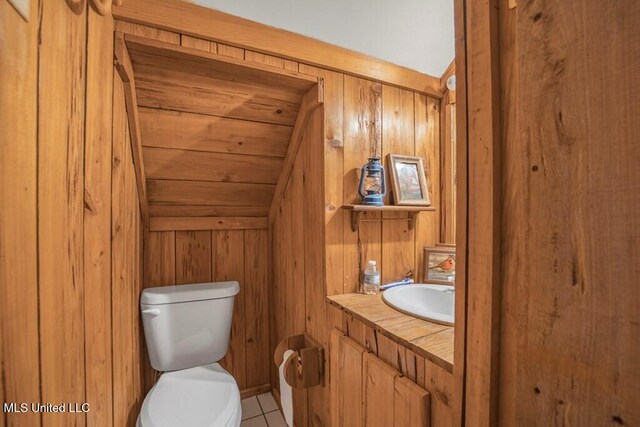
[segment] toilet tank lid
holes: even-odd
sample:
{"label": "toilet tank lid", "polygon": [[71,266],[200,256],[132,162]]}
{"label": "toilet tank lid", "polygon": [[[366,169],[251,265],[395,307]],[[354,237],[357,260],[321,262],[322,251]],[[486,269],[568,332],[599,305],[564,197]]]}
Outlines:
{"label": "toilet tank lid", "polygon": [[179,285],[147,288],[143,290],[139,303],[148,305],[169,304],[184,302],[227,298],[235,296],[240,290],[239,282],[235,281],[229,281],[225,282],[216,282],[192,284]]}

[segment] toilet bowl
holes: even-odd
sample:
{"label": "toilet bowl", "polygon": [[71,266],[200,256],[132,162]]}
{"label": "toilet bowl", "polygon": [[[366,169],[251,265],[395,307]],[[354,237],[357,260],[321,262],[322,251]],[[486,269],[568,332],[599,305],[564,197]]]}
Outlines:
{"label": "toilet bowl", "polygon": [[163,374],[157,383],[147,395],[143,403],[138,421],[138,427],[171,427],[180,426],[235,427],[239,426],[241,421],[241,407],[239,390],[234,378],[218,364],[214,363],[209,365],[192,368]]}
{"label": "toilet bowl", "polygon": [[145,398],[137,422],[138,427],[172,427],[177,426],[200,427],[239,427],[241,422],[241,409],[239,388],[233,377],[217,363],[226,354],[229,342],[234,298],[240,289],[238,282],[216,282],[198,284],[147,288],[142,293],[140,303],[146,343],[152,368],[164,372]]}

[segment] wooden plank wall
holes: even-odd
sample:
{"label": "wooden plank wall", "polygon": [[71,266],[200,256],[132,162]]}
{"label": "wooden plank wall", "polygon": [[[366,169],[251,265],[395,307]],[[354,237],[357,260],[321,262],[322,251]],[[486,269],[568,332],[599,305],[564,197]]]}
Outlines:
{"label": "wooden plank wall", "polygon": [[[369,259],[376,260],[381,269],[383,282],[394,281],[411,274],[419,282],[422,278],[422,247],[440,242],[440,166],[440,101],[417,93],[346,75],[334,84],[343,86],[336,94],[340,99],[335,103],[343,106],[342,111],[333,111],[325,118],[325,203],[327,207],[326,234],[327,243],[326,268],[328,294],[355,292],[359,289],[360,278],[363,267]],[[352,232],[350,215],[339,210],[342,204],[358,203],[357,187],[361,166],[373,155],[385,157],[390,153],[416,155],[423,158],[430,188],[430,196],[436,211],[420,213],[414,230],[409,230],[405,214],[384,214],[385,220],[381,222],[362,222],[358,232]],[[332,83],[325,78],[325,99]],[[334,130],[337,125],[341,125],[342,141]],[[366,219],[380,218],[380,214],[365,214]],[[385,203],[392,203],[389,191]],[[329,100],[325,102],[325,109],[331,108]],[[328,72],[317,73],[324,77]]]}
{"label": "wooden plank wall", "polygon": [[143,373],[144,359],[139,330],[137,302],[141,284],[142,232],[121,88],[113,85],[113,19],[100,16],[91,8],[74,13],[64,2],[31,2],[27,22],[6,2],[0,2],[1,83],[0,111],[1,131],[0,184],[5,202],[0,209],[1,338],[2,400],[10,402],[90,403],[88,414],[30,414],[2,413],[0,425],[133,425],[146,389]]}
{"label": "wooden plank wall", "polygon": [[639,264],[633,261],[640,256],[640,158],[638,82],[640,75],[640,3],[631,0],[609,3],[590,0],[579,2],[534,2],[518,2],[517,9],[504,8],[498,16],[500,33],[501,117],[503,180],[502,222],[503,251],[499,386],[499,421],[504,425],[640,425],[640,310]]}
{"label": "wooden plank wall", "polygon": [[139,314],[139,295],[143,287],[142,274],[142,238],[143,234],[136,182],[136,176],[133,164],[130,134],[124,103],[123,84],[116,72],[114,76],[114,99],[112,183],[113,189],[111,243],[112,265],[111,317],[113,328],[113,413],[114,425],[134,425],[143,399],[152,384],[148,361],[141,333],[141,324]]}
{"label": "wooden plank wall", "polygon": [[456,205],[456,177],[457,173],[456,162],[456,134],[455,130],[456,122],[456,113],[455,92],[448,91],[447,89],[442,100],[441,127],[440,172],[441,170],[441,222],[440,226],[441,241],[448,243],[456,243],[456,220],[457,216]]}
{"label": "wooden plank wall", "polygon": [[[340,208],[341,204],[356,202],[356,189],[359,170],[370,155],[391,152],[420,155],[425,159],[434,206],[438,207],[439,200],[440,100],[421,94],[278,57],[199,39],[190,35],[182,35],[131,23],[116,21],[117,30],[130,34],[150,37],[273,66],[288,69],[323,78],[325,99],[323,111],[316,111],[312,117],[277,217],[270,230],[272,235],[273,313],[269,318],[271,333],[270,356],[279,340],[289,335],[306,331],[328,349],[330,327],[340,325],[340,314],[324,303],[324,295],[355,291],[359,273],[358,236],[361,242],[362,259],[374,257],[381,263],[386,279],[392,280],[413,270],[420,277],[422,246],[439,242],[439,210],[420,214],[416,228],[408,231],[407,221],[390,221],[383,224],[366,223],[359,235],[350,230],[350,219]],[[177,283],[178,264],[159,261],[175,252],[177,239],[171,232],[149,233],[147,252],[149,285]],[[297,422],[313,425],[326,425],[329,415],[328,386],[309,389],[305,398],[296,396]],[[277,389],[277,372],[273,363],[269,362],[271,386]],[[396,249],[386,251],[387,270],[381,248],[384,241]],[[324,202],[318,195],[324,186]],[[246,216],[256,216],[248,208]]]}
{"label": "wooden plank wall", "polygon": [[[90,7],[76,15],[63,3],[33,3],[28,24],[4,1],[2,5],[2,42],[21,52],[13,57],[1,82],[11,86],[16,79],[26,82],[19,98],[3,87],[2,110],[16,112],[2,117],[12,144],[2,144],[3,185],[16,200],[2,207],[3,279],[3,399],[20,401],[101,399],[91,402],[95,410],[89,415],[42,416],[45,423],[130,425],[153,378],[146,359],[137,313],[137,295],[143,284],[134,261],[140,253],[140,226],[136,211],[126,148],[121,145],[128,142],[118,79],[111,85],[112,42],[113,20],[99,17]],[[354,109],[373,111],[372,135],[381,135],[382,112],[386,112],[390,138],[404,138],[385,148],[414,154],[419,141],[437,140],[439,101],[413,92],[368,81],[349,81],[343,73],[320,69],[290,60],[139,25],[125,24],[119,30],[175,43],[190,44],[227,55],[319,76],[325,78],[325,112],[315,112],[310,124],[319,141],[305,143],[313,147],[296,168],[292,193],[304,196],[291,201],[291,216],[299,206],[315,207],[296,227],[297,236],[312,234],[310,239],[295,242],[295,258],[286,258],[272,268],[287,277],[287,289],[280,288],[295,305],[273,308],[283,316],[272,316],[276,334],[306,329],[329,349],[329,329],[339,323],[339,316],[324,303],[324,294],[347,291],[346,276],[354,287],[357,261],[344,264],[340,255],[346,251],[353,258],[357,246],[344,245],[346,215],[340,209],[346,180],[348,194],[355,188],[353,171],[366,161],[367,152],[346,159],[352,169],[346,168],[343,135],[351,123],[344,120],[345,89],[355,91],[354,85],[377,87],[389,102],[374,98],[373,107],[354,103]],[[180,275],[195,277],[209,270],[212,277],[256,276],[256,284],[262,280],[265,260],[250,260],[251,244],[265,246],[265,231],[247,240],[248,229],[233,242],[227,242],[237,231],[211,231],[211,264],[166,264],[158,257],[150,257],[147,278],[172,277],[176,284]],[[435,214],[422,214],[417,230],[408,233],[404,222],[392,223],[372,239],[383,241],[383,234],[412,258],[405,264],[384,269],[388,278],[417,265],[420,245],[437,241]],[[264,346],[264,342],[249,342],[247,336],[266,336],[261,323],[234,326],[235,351],[226,362],[244,385],[263,383],[271,352],[255,363],[263,366],[253,371],[246,356],[250,345]],[[329,416],[328,387],[310,390],[298,417],[304,424],[323,425]],[[172,239],[163,233],[149,233],[147,254],[167,254],[194,247],[193,241]],[[216,238],[215,253],[243,255],[244,264],[213,264],[213,234]],[[267,284],[236,306],[241,310],[270,290]],[[325,248],[330,255],[323,261],[324,240],[337,243]],[[112,149],[113,164],[107,169],[104,160]],[[3,414],[5,424],[22,415]],[[304,288],[292,280],[302,278],[310,285]],[[429,171],[436,192],[436,168]],[[324,179],[326,201],[318,197]],[[10,326],[20,324],[21,335],[17,336]],[[14,317],[6,316],[17,306],[21,311]],[[429,144],[429,156],[438,156]],[[206,252],[196,242],[194,250]],[[103,144],[113,138],[114,146]],[[114,199],[105,196],[112,189]],[[115,374],[110,383],[109,369]]]}
{"label": "wooden plank wall", "polygon": [[[0,133],[0,190],[3,200],[0,207],[0,375],[2,382],[0,389],[0,401],[5,402],[27,402],[40,400],[40,356],[38,310],[38,230],[37,187],[38,167],[37,155],[38,55],[38,2],[31,2],[28,22],[24,21],[8,2],[0,2]],[[40,418],[39,414],[8,414],[3,412],[0,416],[0,425],[39,425]],[[18,48],[22,51],[20,55],[6,54]]]}
{"label": "wooden plank wall", "polygon": [[266,228],[259,229],[154,231],[148,233],[145,249],[145,287],[232,280],[239,280],[241,289],[235,300],[230,346],[222,364],[234,376],[244,396],[258,394],[269,390],[269,364],[271,359],[269,349],[269,326],[268,233]]}
{"label": "wooden plank wall", "polygon": [[[318,159],[323,149],[321,127],[322,112],[317,111],[310,121],[297,156],[292,174],[273,224],[273,264],[274,274],[272,351],[278,342],[288,336],[305,332],[328,349],[330,326],[341,325],[340,314],[324,302],[324,292],[332,292],[324,289],[322,265],[317,261],[323,252],[323,239],[329,239],[323,221],[319,199],[316,192],[323,173]],[[408,239],[405,222],[365,223],[371,230],[377,230],[377,234],[371,233],[366,247],[376,246],[379,254],[384,247],[382,241],[409,258],[408,264],[413,267],[416,260],[416,251],[425,239],[435,242],[435,237],[439,231],[433,218],[425,218],[419,228]],[[329,377],[325,385],[303,390],[294,390],[294,416],[296,425],[327,425],[330,412]],[[406,132],[411,133],[413,142],[414,117],[427,118],[428,102],[420,103],[421,113],[414,114],[414,94],[389,87],[391,98],[397,102],[392,109],[390,121],[404,121],[396,117],[401,116],[410,123]],[[451,409],[447,407],[433,412],[440,425],[451,424]],[[437,150],[439,146],[439,135],[424,123],[426,129],[420,134],[427,138],[431,133],[431,147]],[[446,381],[450,393],[451,374],[443,371],[440,375],[433,377],[434,385]],[[395,345],[383,348],[388,351],[387,355],[396,367],[395,353],[399,347]],[[347,224],[341,224],[337,231],[352,234],[347,216],[340,215]],[[344,253],[351,251],[357,256],[356,241],[353,248],[345,244],[341,245]],[[277,388],[275,370],[275,365],[272,371],[272,385]],[[428,364],[430,370],[440,369],[422,359],[421,365]],[[375,85],[370,82],[361,82],[362,86],[371,89]],[[382,336],[378,336],[375,342],[392,342]],[[387,257],[392,259],[398,255],[389,249]],[[345,145],[358,150],[362,144]],[[436,116],[432,120],[436,127],[440,118]],[[325,125],[329,113],[325,107]],[[393,140],[401,140],[398,136],[388,136]],[[387,235],[386,241],[381,233],[386,229]],[[351,267],[357,271],[357,261]],[[345,76],[343,82],[354,78]],[[404,108],[402,102],[398,98],[404,96]],[[431,161],[438,165],[436,156]],[[325,182],[328,187],[328,179],[325,174]],[[334,258],[326,262],[337,262]],[[438,112],[433,104],[432,111]],[[417,233],[422,230],[426,236]]]}
{"label": "wooden plank wall", "polygon": [[[317,190],[321,188],[322,172],[318,159],[321,159],[321,135],[322,109],[318,109],[312,115],[308,123],[284,194],[273,222],[273,301],[271,354],[280,341],[292,335],[307,332],[311,337],[324,344],[329,339],[325,321],[327,317],[324,296],[322,256],[323,250],[323,235],[322,199],[318,197]],[[294,421],[297,426],[322,425],[328,417],[328,388],[321,386],[305,390],[294,390]],[[272,363],[271,385],[277,387],[277,371]]]}

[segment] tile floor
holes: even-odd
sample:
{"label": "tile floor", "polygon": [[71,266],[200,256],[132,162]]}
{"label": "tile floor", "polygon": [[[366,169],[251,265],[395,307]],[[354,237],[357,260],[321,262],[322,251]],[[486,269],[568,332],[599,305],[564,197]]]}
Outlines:
{"label": "tile floor", "polygon": [[287,427],[285,420],[274,399],[270,392],[241,400],[242,410],[242,420],[241,427]]}

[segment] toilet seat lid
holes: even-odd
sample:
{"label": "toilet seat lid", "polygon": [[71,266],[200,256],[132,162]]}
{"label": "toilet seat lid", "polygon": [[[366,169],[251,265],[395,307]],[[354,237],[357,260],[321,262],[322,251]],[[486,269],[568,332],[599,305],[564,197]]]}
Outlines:
{"label": "toilet seat lid", "polygon": [[145,427],[172,427],[182,425],[187,426],[218,427],[232,425],[238,425],[241,415],[239,390],[234,378],[217,363],[166,373],[161,376],[158,382],[147,395],[141,408],[140,419],[141,425]]}

